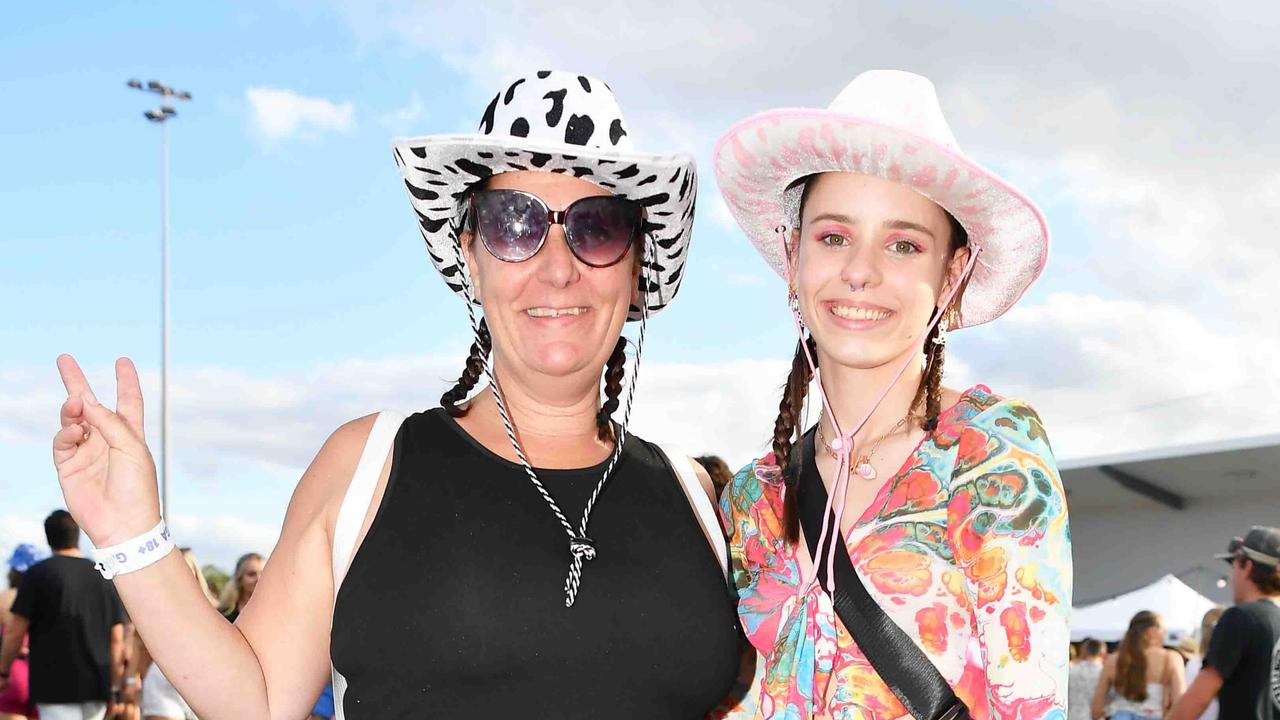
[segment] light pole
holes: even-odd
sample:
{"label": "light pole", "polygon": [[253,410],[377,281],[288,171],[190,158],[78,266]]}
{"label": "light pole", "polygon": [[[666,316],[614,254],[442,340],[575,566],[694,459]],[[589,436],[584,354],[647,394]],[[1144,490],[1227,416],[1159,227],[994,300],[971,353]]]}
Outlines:
{"label": "light pole", "polygon": [[161,419],[159,480],[162,516],[168,520],[168,489],[169,467],[167,450],[169,422],[167,398],[167,376],[169,347],[168,324],[169,311],[168,208],[168,130],[167,121],[177,116],[176,110],[167,103],[171,98],[190,102],[192,98],[189,92],[175,90],[155,80],[150,81],[144,86],[140,80],[132,79],[126,84],[131,88],[161,95],[164,103],[158,109],[145,111],[144,116],[148,121],[160,124],[162,128],[162,240],[161,265],[162,281],[161,304],[161,377],[160,397]]}

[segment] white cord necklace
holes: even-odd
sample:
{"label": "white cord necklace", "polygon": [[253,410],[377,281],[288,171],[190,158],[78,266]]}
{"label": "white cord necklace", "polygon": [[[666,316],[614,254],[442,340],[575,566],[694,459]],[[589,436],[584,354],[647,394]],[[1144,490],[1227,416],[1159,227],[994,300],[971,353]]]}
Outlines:
{"label": "white cord necklace", "polygon": [[[538,476],[525,454],[516,434],[501,391],[489,361],[488,355],[482,356],[482,366],[491,388],[507,435],[529,479],[557,519],[568,537],[571,560],[565,584],[565,608],[572,607],[579,590],[584,561],[595,559],[597,552],[593,542],[587,534],[590,515],[599,496],[622,454],[636,383],[640,355],[644,340],[648,308],[647,297],[642,297],[640,324],[636,348],[636,356],[627,393],[626,408],[621,425],[615,423],[615,445],[607,466],[587,501],[578,527],[574,528]],[[464,272],[463,285],[468,315],[477,343],[480,337],[479,321],[476,316],[469,272],[459,248],[458,263]],[[643,287],[648,287],[648,269],[642,261]]]}

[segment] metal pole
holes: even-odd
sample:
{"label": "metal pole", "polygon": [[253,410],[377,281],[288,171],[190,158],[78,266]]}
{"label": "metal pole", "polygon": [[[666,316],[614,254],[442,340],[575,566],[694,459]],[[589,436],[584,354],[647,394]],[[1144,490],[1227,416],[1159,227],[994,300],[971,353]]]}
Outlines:
{"label": "metal pole", "polygon": [[162,338],[160,403],[161,407],[161,439],[160,448],[161,462],[160,485],[162,517],[169,519],[169,497],[168,493],[169,465],[167,452],[169,423],[167,396],[168,383],[167,378],[169,347],[168,323],[169,319],[169,250],[168,237],[169,225],[168,134],[168,122],[161,122],[163,136],[162,143],[162,316],[161,334]]}
{"label": "metal pole", "polygon": [[160,406],[161,418],[158,478],[162,515],[167,521],[169,514],[169,463],[168,452],[169,418],[167,397],[168,381],[169,333],[169,245],[168,240],[169,222],[168,121],[178,114],[168,103],[170,98],[188,102],[193,98],[189,92],[175,90],[153,79],[144,85],[139,79],[130,79],[126,85],[131,88],[156,93],[162,96],[162,103],[159,108],[143,113],[147,120],[162,125],[162,232],[161,265],[162,290],[161,295],[161,361]]}

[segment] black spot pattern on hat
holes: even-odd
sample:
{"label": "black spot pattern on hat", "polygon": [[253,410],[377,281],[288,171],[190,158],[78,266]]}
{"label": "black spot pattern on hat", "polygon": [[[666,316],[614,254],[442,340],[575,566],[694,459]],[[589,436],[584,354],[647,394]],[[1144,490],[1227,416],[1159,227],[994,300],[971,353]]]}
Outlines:
{"label": "black spot pattern on hat", "polygon": [[515,81],[506,91],[504,97],[503,104],[507,105],[512,102],[516,88],[525,81],[524,77]]}
{"label": "black spot pattern on hat", "polygon": [[545,79],[550,76],[551,72],[547,70],[537,71],[536,75],[540,79]]}
{"label": "black spot pattern on hat", "polygon": [[662,192],[648,197],[637,199],[636,202],[645,207],[649,207],[654,205],[658,205],[669,201],[670,197],[669,193]]}
{"label": "black spot pattern on hat", "polygon": [[417,187],[406,181],[406,185],[409,191],[412,195],[420,200],[435,200],[439,198],[439,194],[437,192],[424,188]]}
{"label": "black spot pattern on hat", "polygon": [[594,123],[589,115],[577,115],[575,114],[570,116],[569,120],[566,125],[564,139],[567,144],[580,145],[584,146],[589,142],[594,130]]}
{"label": "black spot pattern on hat", "polygon": [[634,164],[614,173],[615,177],[622,179],[627,179],[635,176],[639,174],[639,168]]}
{"label": "black spot pattern on hat", "polygon": [[484,179],[492,176],[492,169],[485,165],[471,161],[465,158],[459,158],[456,163],[458,168],[478,178]]}
{"label": "black spot pattern on hat", "polygon": [[449,219],[448,217],[444,217],[437,219],[424,218],[419,221],[422,229],[429,233],[436,233],[444,226]]}
{"label": "black spot pattern on hat", "polygon": [[611,144],[616,146],[622,137],[628,134],[622,126],[621,119],[615,118],[610,125],[610,138]]}
{"label": "black spot pattern on hat", "polygon": [[593,175],[592,169],[586,167],[576,166],[571,169],[575,177],[581,177],[585,175]]}
{"label": "black spot pattern on hat", "polygon": [[426,148],[421,146],[410,148],[411,152],[418,157],[425,159],[426,155]]}
{"label": "black spot pattern on hat", "polygon": [[495,95],[487,107],[482,117],[479,128],[481,133],[487,135],[492,133],[493,129],[495,111],[500,95]]}
{"label": "black spot pattern on hat", "polygon": [[564,100],[567,94],[567,90],[563,90],[552,91],[544,95],[544,99],[548,99],[552,101],[552,106],[548,111],[546,115],[546,121],[549,127],[554,127],[558,125],[562,117],[564,108]]}
{"label": "black spot pattern on hat", "polygon": [[527,137],[530,129],[528,121],[522,117],[518,117],[512,124],[510,130],[510,135],[518,137]]}
{"label": "black spot pattern on hat", "polygon": [[550,154],[538,152],[531,152],[530,163],[535,167],[540,168],[546,165],[552,158]]}
{"label": "black spot pattern on hat", "polygon": [[582,87],[587,93],[591,92],[591,87],[589,81],[586,77],[579,75],[577,79]]}
{"label": "black spot pattern on hat", "polygon": [[637,187],[646,185],[654,182],[658,179],[656,175],[649,175],[643,180],[637,183]]}

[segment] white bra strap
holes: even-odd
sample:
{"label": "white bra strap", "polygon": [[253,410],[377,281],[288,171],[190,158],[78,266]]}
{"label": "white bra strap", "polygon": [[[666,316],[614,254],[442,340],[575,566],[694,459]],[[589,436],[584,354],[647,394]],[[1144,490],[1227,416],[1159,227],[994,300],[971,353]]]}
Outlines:
{"label": "white bra strap", "polygon": [[675,470],[677,476],[701,526],[713,548],[723,573],[728,577],[727,550],[724,531],[719,522],[718,515],[705,489],[694,468],[692,459],[686,454],[666,445],[658,445]]}
{"label": "white bra strap", "polygon": [[374,493],[388,454],[404,417],[388,412],[381,412],[377,415],[339,510],[334,532],[332,561],[335,599],[354,553],[356,540],[371,504]]}

